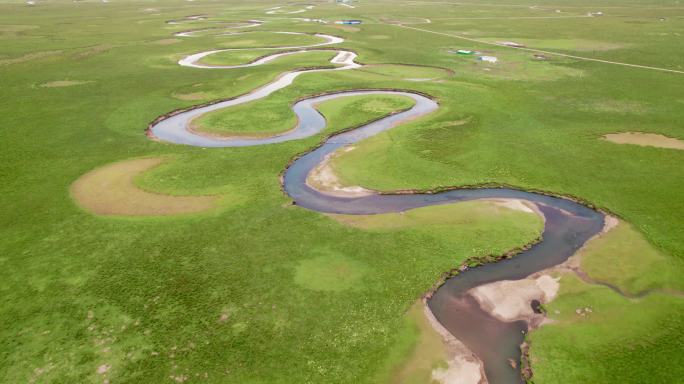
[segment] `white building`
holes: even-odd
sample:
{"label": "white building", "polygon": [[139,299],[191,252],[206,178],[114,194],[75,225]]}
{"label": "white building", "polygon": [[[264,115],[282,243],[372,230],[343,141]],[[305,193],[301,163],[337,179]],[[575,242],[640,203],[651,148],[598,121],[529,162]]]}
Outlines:
{"label": "white building", "polygon": [[492,63],[496,63],[498,61],[497,57],[491,56],[481,56],[480,55],[479,60]]}

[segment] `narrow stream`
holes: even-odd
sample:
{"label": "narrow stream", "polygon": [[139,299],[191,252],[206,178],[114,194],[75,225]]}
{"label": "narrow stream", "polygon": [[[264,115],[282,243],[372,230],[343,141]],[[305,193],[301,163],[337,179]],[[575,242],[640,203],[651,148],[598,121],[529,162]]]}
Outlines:
{"label": "narrow stream", "polygon": [[[312,136],[326,128],[326,121],[314,107],[317,103],[336,98],[371,94],[389,94],[410,97],[416,102],[411,109],[330,137],[321,146],[298,158],[288,167],[283,176],[283,188],[298,206],[319,212],[349,214],[371,214],[403,211],[420,207],[486,198],[515,198],[535,203],[546,218],[542,242],[510,259],[469,269],[446,281],[427,303],[438,321],[482,360],[488,381],[493,384],[522,382],[520,367],[521,352],[520,347],[527,331],[526,322],[503,322],[485,313],[467,291],[480,285],[503,280],[517,280],[561,263],[576,252],[585,242],[603,229],[604,216],[600,213],[570,200],[511,189],[463,189],[431,194],[376,194],[351,198],[328,195],[313,189],[306,184],[307,175],[329,154],[346,145],[353,144],[396,126],[404,121],[426,115],[438,109],[437,102],[417,93],[379,90],[357,90],[309,98],[296,103],[293,108],[299,122],[296,128],[285,134],[263,139],[223,139],[201,136],[187,130],[190,121],[195,117],[207,112],[262,98],[290,84],[296,76],[306,71],[288,73],[271,83],[249,94],[227,101],[180,113],[150,126],[150,133],[159,139],[180,144],[208,147],[226,147],[270,144]],[[344,66],[335,70],[356,68],[353,53],[341,51],[336,58]],[[516,363],[513,369],[510,359]]]}

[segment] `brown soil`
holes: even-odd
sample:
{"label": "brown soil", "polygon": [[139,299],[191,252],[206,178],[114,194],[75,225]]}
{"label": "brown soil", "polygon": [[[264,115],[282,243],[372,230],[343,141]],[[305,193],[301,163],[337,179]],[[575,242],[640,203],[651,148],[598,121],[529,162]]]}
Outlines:
{"label": "brown soil", "polygon": [[673,149],[684,150],[684,141],[675,138],[671,138],[663,135],[650,133],[632,132],[626,132],[624,133],[619,133],[607,134],[603,136],[604,139],[617,144],[627,144]]}
{"label": "brown soil", "polygon": [[87,210],[99,215],[138,216],[152,216],[194,213],[210,210],[217,206],[219,196],[175,196],[160,194],[144,191],[135,185],[134,180],[136,176],[157,166],[164,162],[165,158],[157,157],[128,160],[108,165],[94,170],[82,176],[71,187],[71,194],[78,205]]}

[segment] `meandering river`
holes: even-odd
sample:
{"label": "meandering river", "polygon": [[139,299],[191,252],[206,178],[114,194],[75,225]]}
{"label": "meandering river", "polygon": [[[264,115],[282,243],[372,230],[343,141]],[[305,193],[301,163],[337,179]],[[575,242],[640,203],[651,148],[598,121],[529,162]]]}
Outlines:
{"label": "meandering river", "polygon": [[[283,189],[298,206],[319,212],[349,214],[371,214],[403,211],[421,207],[487,198],[512,198],[524,200],[536,205],[545,218],[543,241],[512,258],[466,270],[447,280],[428,301],[428,305],[437,320],[481,359],[489,383],[523,383],[520,370],[521,346],[528,326],[524,321],[503,322],[483,311],[473,297],[465,293],[470,289],[488,283],[504,280],[517,280],[561,263],[571,256],[589,239],[601,231],[604,223],[604,215],[571,200],[512,189],[459,189],[436,193],[390,194],[375,193],[359,197],[333,196],[314,189],[305,183],[307,176],[329,154],[341,148],[393,128],[406,120],[420,118],[438,109],[440,105],[425,95],[408,91],[374,90],[356,90],[313,97],[299,101],[292,107],[299,120],[296,128],[283,134],[265,138],[219,138],[205,136],[188,131],[189,124],[192,119],[205,113],[260,99],[291,84],[296,77],[307,72],[348,70],[360,67],[354,60],[357,55],[341,49],[331,62],[340,66],[336,68],[287,72],[274,81],[243,96],[175,114],[150,126],[150,134],[158,139],[179,144],[207,147],[229,147],[273,144],[312,136],[326,128],[326,121],[314,106],[323,101],[358,95],[377,94],[401,95],[412,98],[416,104],[410,109],[378,120],[349,131],[331,136],[318,147],[293,161],[283,175]],[[200,64],[201,58],[220,51],[208,51],[189,56],[180,61],[181,65],[198,68],[233,68],[261,65],[285,54],[277,53],[264,57],[252,63],[236,66],[216,67]],[[317,35],[325,40],[322,44],[339,44],[343,39],[333,36]],[[304,53],[307,47],[286,47],[297,50],[286,54]],[[517,363],[515,368],[511,367],[510,358]]]}

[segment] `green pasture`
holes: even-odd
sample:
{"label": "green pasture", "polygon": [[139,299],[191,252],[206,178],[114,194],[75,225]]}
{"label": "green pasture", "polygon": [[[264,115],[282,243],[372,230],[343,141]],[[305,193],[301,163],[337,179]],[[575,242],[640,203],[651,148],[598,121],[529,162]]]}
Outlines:
{"label": "green pasture", "polygon": [[[405,360],[419,365],[406,377],[425,377],[430,366],[411,359],[424,345],[406,312],[446,272],[471,257],[499,255],[536,239],[541,225],[533,215],[480,203],[459,204],[392,217],[361,218],[361,226],[294,206],[280,188],[279,174],[293,157],[316,146],[324,136],[410,106],[407,99],[383,96],[338,99],[318,106],[330,126],[308,139],[261,147],[205,149],[152,141],[144,134],[149,122],[173,110],[241,95],[297,68],[328,65],[333,52],[313,52],[284,57],[262,66],[224,70],[180,67],[176,62],[186,55],[214,49],[284,46],[319,42],[315,36],[272,34],[276,31],[334,34],[347,40],[336,47],[355,50],[364,69],[302,74],[292,85],[260,101],[201,117],[196,123],[209,132],[257,135],[289,130],[295,122],[289,107],[304,96],[349,89],[406,89],[428,94],[439,102],[440,110],[363,142],[331,164],[345,183],[383,190],[500,184],[574,196],[613,213],[626,221],[587,251],[582,265],[591,277],[635,295],[652,290],[644,298],[625,298],[606,287],[587,284],[570,275],[562,276],[560,296],[546,308],[554,323],[530,334],[534,383],[595,382],[675,382],[682,377],[682,264],[684,256],[684,151],[614,144],[598,138],[607,133],[628,131],[653,132],[684,140],[684,75],[553,56],[541,61],[529,52],[410,29],[388,23],[395,20],[432,22],[410,26],[484,41],[516,40],[530,47],[613,61],[683,70],[681,36],[684,32],[684,7],[668,0],[588,2],[445,4],[429,2],[356,2],[353,9],[329,3],[312,3],[316,8],[297,14],[264,14],[274,3],[257,0],[235,2],[39,1],[35,6],[6,0],[0,2],[0,144],[0,287],[3,303],[0,313],[0,382],[71,383],[79,382],[348,383],[396,382]],[[184,195],[218,195],[234,200],[218,211],[178,217],[105,218],[82,211],[69,195],[69,186],[87,171],[118,161],[162,154],[170,160],[138,178],[138,186],[151,192]],[[174,37],[172,33],[253,19],[266,21],[243,35]],[[243,64],[272,51],[250,50],[208,56],[203,62],[218,65]],[[364,19],[355,29],[288,18]],[[494,65],[454,54],[454,49],[472,49],[500,58]],[[550,19],[559,15],[580,16],[601,9],[605,16]],[[207,20],[165,23],[204,13]]]}

